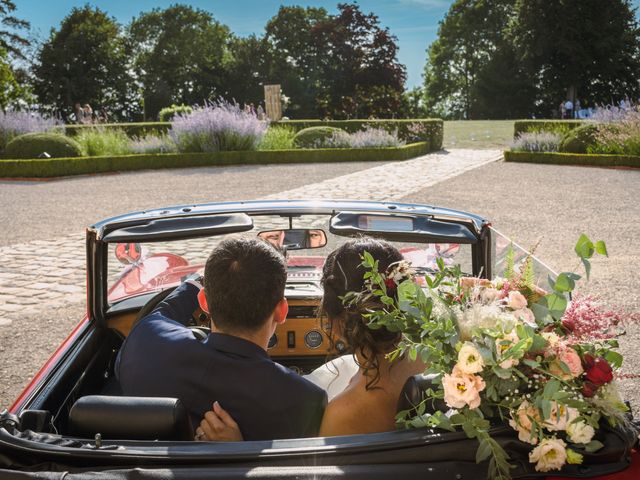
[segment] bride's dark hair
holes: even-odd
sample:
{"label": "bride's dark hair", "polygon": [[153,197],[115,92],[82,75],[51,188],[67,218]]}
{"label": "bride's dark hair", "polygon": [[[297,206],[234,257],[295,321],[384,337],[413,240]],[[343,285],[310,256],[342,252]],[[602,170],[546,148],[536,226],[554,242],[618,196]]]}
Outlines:
{"label": "bride's dark hair", "polygon": [[364,288],[363,276],[366,270],[362,266],[362,255],[366,251],[379,263],[378,270],[384,273],[391,264],[403,260],[403,256],[394,246],[387,242],[366,237],[361,237],[347,242],[329,254],[324,265],[321,283],[324,290],[320,311],[328,317],[332,330],[338,323],[338,331],[354,352],[360,356],[359,366],[362,368],[367,379],[366,389],[373,388],[380,378],[378,356],[390,352],[400,340],[401,334],[397,332],[391,332],[383,327],[375,330],[368,328],[366,320],[361,316],[368,311],[384,307],[378,298],[370,295],[365,295],[355,304],[345,307],[341,298],[348,292],[361,292]]}

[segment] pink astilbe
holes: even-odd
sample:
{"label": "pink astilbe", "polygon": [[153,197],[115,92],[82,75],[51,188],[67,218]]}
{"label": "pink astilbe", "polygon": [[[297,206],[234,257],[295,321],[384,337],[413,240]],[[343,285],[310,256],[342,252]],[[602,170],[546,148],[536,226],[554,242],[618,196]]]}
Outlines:
{"label": "pink astilbe", "polygon": [[635,322],[640,322],[640,314],[627,312],[620,310],[613,310],[606,308],[595,296],[587,296],[576,294],[562,317],[562,324],[569,332],[569,341],[601,340],[613,338],[620,335],[624,325]]}

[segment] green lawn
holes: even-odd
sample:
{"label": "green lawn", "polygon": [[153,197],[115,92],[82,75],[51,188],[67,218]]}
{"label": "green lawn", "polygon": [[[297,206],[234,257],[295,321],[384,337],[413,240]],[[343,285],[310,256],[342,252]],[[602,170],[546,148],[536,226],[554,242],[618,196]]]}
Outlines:
{"label": "green lawn", "polygon": [[513,139],[514,120],[470,120],[468,121],[444,121],[444,148],[464,148],[487,149],[504,149],[508,147]]}

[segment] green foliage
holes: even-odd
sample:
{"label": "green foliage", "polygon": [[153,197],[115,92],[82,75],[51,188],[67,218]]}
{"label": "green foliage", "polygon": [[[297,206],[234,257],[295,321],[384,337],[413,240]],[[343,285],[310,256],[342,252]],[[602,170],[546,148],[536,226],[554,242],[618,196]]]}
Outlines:
{"label": "green foliage", "polygon": [[0,50],[4,50],[19,58],[25,59],[23,52],[25,47],[29,46],[30,42],[18,32],[20,30],[27,30],[30,26],[29,22],[15,17],[12,13],[16,10],[16,6],[14,0],[0,0]]}
{"label": "green foliage", "polygon": [[286,126],[276,126],[278,125],[269,127],[258,147],[258,150],[286,150],[295,148],[294,141],[296,134],[292,127]]}
{"label": "green foliage", "polygon": [[587,153],[588,149],[594,146],[597,142],[597,135],[599,126],[595,124],[587,124],[571,130],[565,135],[560,146],[560,151],[567,153]]}
{"label": "green foliage", "polygon": [[74,138],[81,147],[84,156],[112,156],[125,155],[131,153],[129,146],[130,139],[123,131],[115,129],[104,129],[97,128],[93,129],[86,129]]}
{"label": "green foliage", "polygon": [[185,105],[175,105],[161,109],[159,113],[159,122],[170,122],[176,115],[181,114],[187,114],[193,111],[192,107]]}
{"label": "green foliage", "polygon": [[640,168],[640,156],[611,155],[593,154],[579,154],[539,152],[521,152],[505,151],[504,154],[505,161],[531,163],[569,165],[582,165],[606,167],[623,167]]}
{"label": "green foliage", "polygon": [[68,117],[76,103],[89,104],[96,110],[104,107],[117,118],[129,118],[135,111],[137,107],[132,89],[134,83],[129,75],[128,60],[125,48],[125,39],[119,26],[114,19],[99,9],[87,5],[81,8],[74,8],[63,20],[59,30],[52,30],[51,34],[40,50],[35,70],[34,90],[41,102],[61,114],[64,119]]}
{"label": "green foliage", "polygon": [[130,53],[136,75],[143,85],[144,95],[144,115],[146,119],[156,119],[161,109],[174,104],[196,105],[206,100],[212,100],[225,94],[226,63],[228,58],[229,29],[213,19],[210,13],[184,4],[177,4],[164,9],[156,8],[149,12],[142,13],[131,22],[127,29]]}
{"label": "green foliage", "polygon": [[[269,151],[238,151],[207,153],[131,155],[111,157],[94,157],[18,160],[7,159],[0,161],[0,178],[42,178],[86,174],[91,173],[148,169],[197,167],[205,166],[310,163],[358,162],[406,160],[430,152],[429,143],[423,142],[396,148],[374,149],[328,149]],[[78,144],[78,154],[80,149]]]}
{"label": "green foliage", "polygon": [[334,134],[345,131],[339,128],[327,126],[319,126],[315,127],[309,127],[301,130],[296,133],[293,141],[296,147],[301,148],[322,148],[328,139],[332,138]]}
{"label": "green foliage", "polygon": [[7,52],[0,46],[0,109],[4,110],[13,105],[17,104],[19,100],[23,99],[28,96],[28,91],[24,86],[20,85],[16,77],[16,73],[12,67],[8,60]]}
{"label": "green foliage", "polygon": [[5,158],[16,159],[35,159],[41,154],[45,152],[53,158],[70,157],[80,157],[82,154],[82,150],[79,144],[72,139],[60,134],[52,133],[30,133],[14,137],[7,145],[4,154]]}
{"label": "green foliage", "polygon": [[149,134],[160,135],[166,134],[171,127],[171,122],[130,122],[132,123],[111,124],[89,125],[64,125],[64,133],[69,136],[75,137],[85,131],[99,129],[108,130],[113,129],[120,130],[126,133],[128,137],[132,138],[139,137],[143,137]]}
{"label": "green foliage", "polygon": [[550,132],[565,135],[571,130],[579,127],[585,124],[585,122],[581,120],[518,120],[514,122],[514,138],[518,137],[521,133],[530,132]]}

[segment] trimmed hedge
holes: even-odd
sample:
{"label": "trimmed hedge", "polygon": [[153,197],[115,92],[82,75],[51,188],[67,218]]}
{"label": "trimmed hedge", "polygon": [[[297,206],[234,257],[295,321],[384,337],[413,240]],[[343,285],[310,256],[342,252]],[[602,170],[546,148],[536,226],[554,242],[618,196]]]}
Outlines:
{"label": "trimmed hedge", "polygon": [[585,120],[518,120],[514,122],[514,138],[516,138],[520,133],[532,131],[549,131],[553,132],[560,128],[570,130],[581,126],[585,124]]}
{"label": "trimmed hedge", "polygon": [[72,124],[63,126],[62,128],[65,134],[72,137],[77,135],[82,131],[88,129],[118,129],[124,131],[130,138],[137,137],[142,137],[152,133],[160,135],[162,134],[166,134],[171,127],[171,122],[133,122],[131,123],[94,124],[83,125],[79,124]]}
{"label": "trimmed hedge", "polygon": [[361,119],[353,120],[331,120],[327,121],[317,120],[290,120],[275,122],[272,125],[283,125],[290,126],[296,131],[311,127],[318,127],[323,126],[339,128],[351,133],[361,130],[368,126],[374,128],[382,128],[390,132],[398,130],[398,137],[402,140],[408,140],[411,135],[409,131],[411,126],[419,125],[424,130],[420,135],[419,141],[429,141],[431,150],[433,151],[442,149],[443,137],[443,120],[439,119],[373,119],[369,120]]}
{"label": "trimmed hedge", "polygon": [[365,149],[321,149],[254,151],[234,151],[210,153],[172,154],[153,154],[104,157],[89,157],[54,159],[10,160],[0,161],[0,178],[39,178],[122,171],[149,169],[231,165],[339,162],[363,161],[390,161],[410,159],[431,152],[430,142],[420,142],[400,147]]}
{"label": "trimmed hedge", "polygon": [[46,152],[50,157],[57,158],[80,157],[82,154],[81,146],[73,139],[57,133],[47,133],[36,132],[19,135],[13,138],[6,146],[4,154],[7,158],[20,159],[34,159]]}
{"label": "trimmed hedge", "polygon": [[514,162],[567,165],[588,166],[613,167],[623,167],[640,168],[640,156],[609,155],[597,154],[580,154],[548,152],[523,152],[505,151],[504,156],[506,161]]}
{"label": "trimmed hedge", "polygon": [[298,131],[295,135],[293,141],[296,147],[301,148],[314,148],[318,147],[336,134],[340,132],[344,133],[344,130],[335,127],[323,126],[319,126],[317,127],[309,127]]}
{"label": "trimmed hedge", "polygon": [[[375,119],[369,120],[360,119],[356,120],[337,120],[333,121],[311,120],[292,120],[273,122],[272,125],[290,126],[296,132],[305,128],[321,126],[328,126],[342,129],[350,133],[363,129],[367,126],[378,128],[383,128],[388,131],[393,131],[397,129],[399,138],[406,141],[416,141],[411,139],[409,130],[412,125],[419,125],[423,130],[417,141],[429,141],[431,150],[441,150],[443,141],[443,120],[439,119]],[[165,134],[171,127],[171,122],[140,122],[138,123],[79,125],[67,125],[63,127],[66,134],[70,136],[76,135],[79,131],[89,128],[115,128],[123,130],[130,137],[142,137],[150,133]]]}

